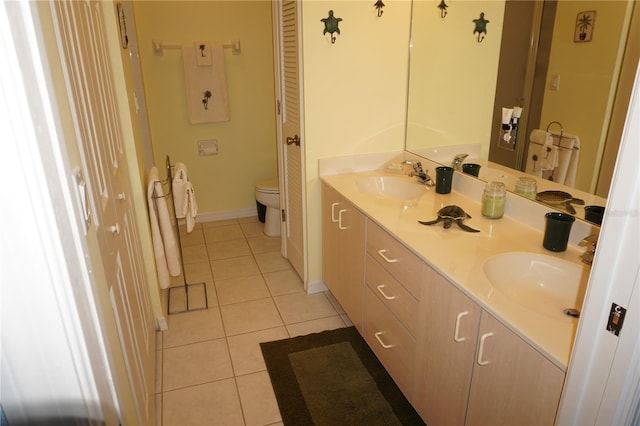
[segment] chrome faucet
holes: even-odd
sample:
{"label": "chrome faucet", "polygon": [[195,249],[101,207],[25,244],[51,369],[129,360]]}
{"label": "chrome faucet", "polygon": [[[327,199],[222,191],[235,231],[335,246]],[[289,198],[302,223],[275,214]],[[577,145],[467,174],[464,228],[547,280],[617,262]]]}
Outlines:
{"label": "chrome faucet", "polygon": [[410,164],[413,166],[413,170],[408,173],[409,176],[416,176],[416,181],[422,184],[429,186],[434,186],[435,183],[428,175],[423,169],[420,161],[412,162],[408,160],[404,160],[403,164]]}
{"label": "chrome faucet", "polygon": [[583,263],[590,265],[592,264],[595,253],[597,242],[599,235],[597,234],[592,234],[582,239],[582,240],[577,244],[582,247],[587,247],[584,253],[580,257]]}
{"label": "chrome faucet", "polygon": [[468,154],[464,153],[456,154],[451,164],[452,169],[453,168],[457,171],[461,171],[462,167],[461,167],[463,162],[468,156]]}

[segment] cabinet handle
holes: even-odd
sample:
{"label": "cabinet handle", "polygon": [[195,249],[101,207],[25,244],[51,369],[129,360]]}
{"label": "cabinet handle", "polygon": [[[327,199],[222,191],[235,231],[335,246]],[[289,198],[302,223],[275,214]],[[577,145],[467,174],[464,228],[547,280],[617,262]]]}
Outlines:
{"label": "cabinet handle", "polygon": [[335,207],[339,205],[341,203],[332,203],[331,208],[331,219],[333,223],[335,223],[339,220],[335,217]]}
{"label": "cabinet handle", "polygon": [[342,214],[348,210],[345,209],[341,209],[338,213],[338,228],[341,230],[345,230],[348,228],[343,226],[342,225]]}
{"label": "cabinet handle", "polygon": [[460,322],[461,318],[469,314],[469,312],[467,311],[463,311],[458,314],[456,318],[454,334],[454,340],[456,343],[460,343],[466,340],[466,338],[464,337],[459,337],[459,330]]}
{"label": "cabinet handle", "polygon": [[477,362],[480,366],[483,366],[489,364],[489,361],[487,361],[483,360],[484,345],[487,338],[492,336],[495,334],[491,332],[490,332],[488,333],[483,334],[480,340],[480,345],[478,353]]}
{"label": "cabinet handle", "polygon": [[374,334],[374,336],[378,341],[381,346],[385,349],[388,349],[393,347],[393,345],[388,345],[384,343],[383,342],[379,336],[384,333],[382,332],[378,332]]}
{"label": "cabinet handle", "polygon": [[386,295],[382,289],[382,288],[386,287],[385,286],[381,284],[376,287],[377,289],[382,295],[386,300],[392,300],[396,299],[396,296],[390,296]]}
{"label": "cabinet handle", "polygon": [[385,256],[385,254],[387,251],[386,249],[382,249],[377,252],[387,263],[395,263],[399,260],[397,259],[389,259],[389,258]]}

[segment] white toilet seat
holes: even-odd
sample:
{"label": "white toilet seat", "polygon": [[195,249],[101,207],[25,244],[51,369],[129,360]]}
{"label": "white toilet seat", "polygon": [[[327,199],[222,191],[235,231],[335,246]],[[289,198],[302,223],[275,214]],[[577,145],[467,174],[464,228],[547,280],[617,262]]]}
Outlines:
{"label": "white toilet seat", "polygon": [[279,186],[279,182],[277,178],[269,179],[257,183],[255,186],[256,191],[264,193],[275,194],[279,194],[280,192]]}

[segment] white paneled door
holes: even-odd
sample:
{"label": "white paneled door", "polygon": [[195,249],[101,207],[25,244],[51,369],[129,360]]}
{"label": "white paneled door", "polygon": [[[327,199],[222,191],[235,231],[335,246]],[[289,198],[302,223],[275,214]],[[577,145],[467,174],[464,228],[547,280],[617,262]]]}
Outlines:
{"label": "white paneled door", "polygon": [[143,264],[137,228],[131,201],[131,182],[125,162],[121,130],[103,25],[102,7],[110,7],[110,3],[84,0],[80,1],[56,1],[51,3],[67,87],[88,190],[85,210],[93,213],[87,222],[87,232],[95,232],[99,243],[104,271],[108,281],[108,293],[115,316],[131,391],[134,396],[139,424],[147,424],[150,418],[151,400],[155,370],[155,327],[143,271]]}
{"label": "white paneled door", "polygon": [[301,126],[301,97],[299,71],[299,57],[298,16],[299,1],[274,1],[275,30],[274,34],[276,58],[275,57],[278,112],[278,137],[280,173],[281,201],[284,222],[283,233],[284,252],[294,268],[301,277],[305,279],[305,261],[304,250],[305,240],[304,225],[305,221],[304,210],[305,199],[304,182],[304,143]]}

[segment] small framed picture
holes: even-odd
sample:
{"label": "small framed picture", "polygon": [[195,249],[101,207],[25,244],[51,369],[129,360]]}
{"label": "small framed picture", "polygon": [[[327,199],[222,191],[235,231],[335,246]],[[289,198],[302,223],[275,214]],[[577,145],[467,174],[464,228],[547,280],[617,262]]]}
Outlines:
{"label": "small framed picture", "polygon": [[592,39],[594,25],[595,23],[596,11],[585,11],[577,14],[575,30],[574,35],[574,42],[590,42]]}

